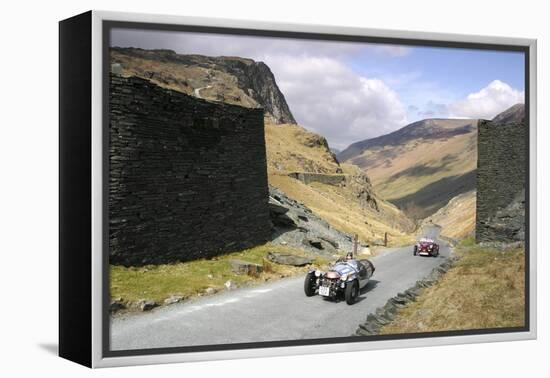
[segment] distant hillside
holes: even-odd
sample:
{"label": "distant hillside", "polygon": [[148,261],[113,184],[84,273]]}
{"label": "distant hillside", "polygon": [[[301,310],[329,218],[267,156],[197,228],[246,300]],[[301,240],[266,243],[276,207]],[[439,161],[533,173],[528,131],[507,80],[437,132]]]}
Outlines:
{"label": "distant hillside", "polygon": [[282,93],[276,83],[274,75],[266,64],[249,59],[234,57],[213,57],[197,55],[182,55],[170,50],[147,50],[136,48],[122,48],[112,47],[111,52],[111,63],[121,65],[123,75],[132,75],[146,78],[157,84],[166,88],[173,89],[202,98],[230,103],[248,107],[263,107],[266,115],[270,122],[278,124],[284,123],[295,124],[296,122]]}
{"label": "distant hillside", "polygon": [[503,112],[494,117],[492,121],[496,123],[525,123],[525,108],[524,104],[516,104]]}
{"label": "distant hillside", "polygon": [[[409,233],[414,229],[414,223],[395,206],[378,195],[372,186],[369,177],[356,166],[348,164],[340,164],[329,148],[326,139],[297,125],[274,125],[266,124],[266,140],[269,183],[292,198],[303,203],[333,227],[351,234],[357,233],[362,241],[368,243],[379,242],[384,238],[384,233],[388,233],[392,244],[398,244],[409,241]],[[329,185],[317,182],[308,185],[287,175],[291,172],[305,172],[344,176],[345,178],[340,185]]]}
{"label": "distant hillside", "polygon": [[[384,234],[388,232],[390,244],[394,245],[410,241],[415,224],[394,205],[386,201],[375,192],[368,176],[357,167],[339,163],[324,137],[309,131],[297,125],[269,67],[263,63],[239,57],[211,57],[195,55],[181,55],[169,50],[147,50],[132,48],[111,48],[111,62],[123,75],[143,77],[161,86],[209,100],[229,103],[247,107],[264,107],[265,133],[269,183],[293,199],[303,203],[333,228],[352,234],[357,233],[362,243],[373,243],[383,241]],[[338,176],[339,184],[331,185],[316,182],[307,184],[288,175],[295,172]]]}
{"label": "distant hillside", "polygon": [[382,196],[416,219],[423,219],[447,204],[450,199],[458,195],[475,189],[475,172],[477,161],[477,120],[445,119],[428,119],[413,123],[392,133],[352,144],[337,156],[339,160],[355,164],[367,172],[376,191]]}
{"label": "distant hillside", "polygon": [[475,231],[476,199],[476,191],[470,191],[452,198],[446,205],[424,220],[423,224],[433,223],[442,226],[441,235],[458,239],[473,235]]}

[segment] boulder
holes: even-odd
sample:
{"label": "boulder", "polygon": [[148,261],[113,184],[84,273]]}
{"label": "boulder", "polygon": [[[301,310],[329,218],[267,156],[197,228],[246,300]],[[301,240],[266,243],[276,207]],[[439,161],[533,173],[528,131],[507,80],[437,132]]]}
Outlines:
{"label": "boulder", "polygon": [[160,306],[155,301],[151,300],[139,300],[137,304],[139,309],[142,311],[149,311],[153,309],[154,308]]}
{"label": "boulder", "polygon": [[164,302],[165,305],[168,305],[177,303],[183,300],[184,298],[184,296],[178,295],[171,295],[171,296],[165,299]]}
{"label": "boulder", "polygon": [[206,296],[207,295],[211,295],[216,293],[217,291],[216,289],[212,287],[208,287],[205,291]]}
{"label": "boulder", "polygon": [[298,267],[307,265],[312,264],[314,260],[313,258],[297,256],[293,255],[274,252],[268,252],[266,258],[270,261],[278,264],[285,265],[297,266]]}
{"label": "boulder", "polygon": [[109,309],[110,313],[112,314],[124,309],[126,309],[126,305],[123,302],[121,298],[111,301]]}
{"label": "boulder", "polygon": [[233,290],[237,288],[237,286],[233,281],[229,280],[227,281],[226,281],[224,285],[227,290]]}
{"label": "boulder", "polygon": [[333,254],[337,253],[337,251],[333,244],[327,241],[322,238],[320,238],[312,236],[306,236],[303,240],[303,244],[318,250]]}
{"label": "boulder", "polygon": [[263,267],[261,265],[241,260],[230,260],[230,263],[234,272],[238,274],[256,275],[262,272],[263,271]]}

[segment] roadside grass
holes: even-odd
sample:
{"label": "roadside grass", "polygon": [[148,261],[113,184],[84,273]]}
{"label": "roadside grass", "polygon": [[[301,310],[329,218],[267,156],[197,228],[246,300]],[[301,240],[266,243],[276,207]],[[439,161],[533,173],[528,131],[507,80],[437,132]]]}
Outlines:
{"label": "roadside grass", "polygon": [[424,291],[415,301],[400,311],[394,321],[381,329],[381,334],[395,334],[440,331],[511,327],[519,327],[524,325],[525,284],[524,280],[525,258],[524,250],[520,248],[506,251],[476,245],[472,238],[466,238],[458,245],[457,252],[462,258],[442,278],[438,283]]}
{"label": "roadside grass", "polygon": [[[244,286],[294,275],[305,272],[309,267],[296,267],[276,264],[269,261],[265,258],[268,252],[274,252],[287,253],[299,256],[315,257],[312,267],[322,267],[329,263],[327,259],[311,254],[299,249],[267,243],[250,249],[218,256],[210,259],[203,259],[186,262],[170,264],[149,265],[141,267],[129,267],[110,265],[110,293],[112,299],[120,299],[129,308],[138,301],[144,299],[153,300],[159,304],[163,304],[164,300],[172,296],[181,296],[186,298],[205,294],[209,287],[211,292],[226,290],[224,285],[229,279],[238,286]],[[264,271],[256,275],[237,274],[233,272],[230,261],[234,259],[241,260],[262,265]]]}

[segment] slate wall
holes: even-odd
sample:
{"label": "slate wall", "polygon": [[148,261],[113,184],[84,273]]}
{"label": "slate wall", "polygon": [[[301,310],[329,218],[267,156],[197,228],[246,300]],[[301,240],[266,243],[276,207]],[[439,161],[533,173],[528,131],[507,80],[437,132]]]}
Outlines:
{"label": "slate wall", "polygon": [[296,172],[292,172],[287,175],[302,182],[306,184],[309,184],[313,182],[317,182],[329,185],[333,185],[335,186],[340,184],[345,181],[347,175],[339,174],[322,174],[318,173]]}
{"label": "slate wall", "polygon": [[210,102],[174,91],[167,90],[140,78],[111,75],[110,95],[109,198],[109,230],[110,264],[137,265],[183,261],[213,256],[254,246],[266,242],[270,235],[267,172],[263,117],[263,110]]}
{"label": "slate wall", "polygon": [[513,206],[515,212],[508,212],[512,203],[524,201],[524,191],[526,180],[526,159],[527,127],[523,124],[497,124],[493,122],[481,120],[478,125],[478,149],[476,223],[476,242],[495,241],[517,241],[509,239],[520,239],[524,237],[521,230],[515,230],[520,225],[524,225],[524,212],[518,212],[516,208],[521,207],[521,203]]}

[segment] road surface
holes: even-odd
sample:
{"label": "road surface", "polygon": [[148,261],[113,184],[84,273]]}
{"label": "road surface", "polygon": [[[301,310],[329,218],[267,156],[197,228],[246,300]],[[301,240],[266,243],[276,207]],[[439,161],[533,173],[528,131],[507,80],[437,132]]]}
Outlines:
{"label": "road surface", "polygon": [[[394,248],[372,258],[376,270],[371,280],[355,304],[350,306],[343,301],[334,302],[318,296],[306,297],[303,290],[304,276],[286,279],[259,286],[234,290],[156,309],[148,313],[132,314],[113,318],[111,322],[111,350],[121,350],[252,342],[323,338],[330,337],[345,337],[353,334],[360,323],[364,322],[367,314],[384,305],[389,298],[414,285],[416,281],[428,275],[433,268],[442,263],[442,259],[450,254],[450,249],[446,243],[440,241],[440,257],[427,257],[413,256],[413,247]],[[423,235],[436,239],[440,230],[432,225],[424,230]]]}
{"label": "road surface", "polygon": [[207,86],[194,89],[194,96],[198,98],[202,98],[200,94],[200,91],[203,89],[207,89],[213,87],[210,85]]}

